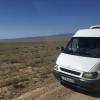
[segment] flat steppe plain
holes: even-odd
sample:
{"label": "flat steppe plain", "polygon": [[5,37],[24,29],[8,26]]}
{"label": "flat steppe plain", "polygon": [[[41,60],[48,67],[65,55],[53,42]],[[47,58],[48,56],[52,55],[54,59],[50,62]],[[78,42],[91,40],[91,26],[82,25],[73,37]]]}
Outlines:
{"label": "flat steppe plain", "polygon": [[52,73],[53,69],[53,67],[55,64],[56,59],[60,52],[60,46],[62,46],[66,45],[68,40],[66,39],[62,40],[44,40],[20,42],[0,42],[0,100],[99,100],[100,98],[100,93],[87,93],[80,90],[73,89],[69,87],[65,87],[60,84],[54,77]]}

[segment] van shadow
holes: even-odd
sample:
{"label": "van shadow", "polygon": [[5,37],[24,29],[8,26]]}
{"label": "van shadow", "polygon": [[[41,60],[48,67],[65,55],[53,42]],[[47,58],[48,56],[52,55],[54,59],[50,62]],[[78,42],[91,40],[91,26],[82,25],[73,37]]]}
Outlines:
{"label": "van shadow", "polygon": [[94,97],[99,98],[100,98],[100,92],[91,92],[80,89],[79,88],[68,85],[67,85],[63,83],[60,83],[66,88],[68,88],[72,90],[73,91],[83,94]]}

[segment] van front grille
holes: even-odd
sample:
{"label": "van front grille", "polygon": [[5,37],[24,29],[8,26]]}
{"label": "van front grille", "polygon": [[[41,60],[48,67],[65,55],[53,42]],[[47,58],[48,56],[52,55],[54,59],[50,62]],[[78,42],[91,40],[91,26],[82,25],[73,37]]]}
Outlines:
{"label": "van front grille", "polygon": [[82,73],[74,71],[67,69],[59,67],[61,68],[59,69],[65,72],[77,75],[80,75]]}

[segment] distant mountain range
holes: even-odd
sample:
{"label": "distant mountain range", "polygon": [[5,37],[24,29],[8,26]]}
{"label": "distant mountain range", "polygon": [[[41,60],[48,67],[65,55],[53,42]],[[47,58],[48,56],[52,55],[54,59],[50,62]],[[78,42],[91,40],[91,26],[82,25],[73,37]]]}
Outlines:
{"label": "distant mountain range", "polygon": [[22,42],[20,41],[24,42],[27,41],[40,40],[46,40],[50,39],[48,40],[56,39],[60,39],[71,38],[73,34],[74,33],[67,33],[63,34],[59,34],[46,36],[42,36],[32,37],[18,38],[12,39],[0,39],[0,42]]}

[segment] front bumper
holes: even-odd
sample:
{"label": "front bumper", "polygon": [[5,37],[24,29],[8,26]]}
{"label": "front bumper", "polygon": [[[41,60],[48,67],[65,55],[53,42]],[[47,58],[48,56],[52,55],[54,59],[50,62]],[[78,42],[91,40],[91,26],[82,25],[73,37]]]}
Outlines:
{"label": "front bumper", "polygon": [[[65,83],[67,86],[67,84],[71,86],[85,90],[90,91],[100,91],[100,80],[84,80],[80,78],[75,77],[65,74],[61,72],[55,71],[54,69],[54,73],[53,71],[55,77],[57,77],[55,78],[61,82],[61,83]],[[73,83],[66,81],[61,78],[61,76],[63,76],[67,78],[69,78],[75,81],[75,83]]]}

